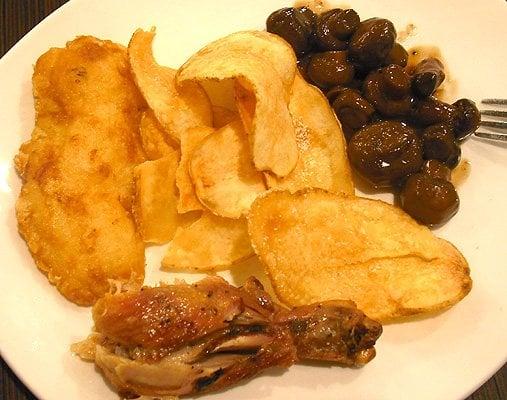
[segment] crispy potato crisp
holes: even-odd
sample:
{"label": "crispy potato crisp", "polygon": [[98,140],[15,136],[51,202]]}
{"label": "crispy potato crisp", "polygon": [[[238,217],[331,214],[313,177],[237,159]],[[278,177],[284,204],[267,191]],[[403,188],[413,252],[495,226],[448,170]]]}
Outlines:
{"label": "crispy potato crisp", "polygon": [[179,191],[179,197],[177,206],[178,212],[183,213],[196,210],[201,210],[204,208],[196,196],[193,184],[189,172],[189,163],[193,151],[198,144],[207,136],[214,132],[214,128],[204,127],[194,127],[196,128],[191,128],[184,132],[181,138],[181,159],[177,170],[176,179],[176,184]]}
{"label": "crispy potato crisp", "polygon": [[260,197],[253,203],[248,218],[250,235],[254,249],[264,264],[279,298],[288,305],[293,306],[334,299],[352,300],[371,318],[384,322],[408,315],[441,310],[455,304],[469,292],[472,284],[467,263],[459,251],[445,240],[435,237],[428,228],[418,224],[400,209],[381,201],[331,193],[318,189],[308,189],[291,194],[287,191],[274,191]]}
{"label": "crispy potato crisp", "polygon": [[128,47],[128,52],[131,69],[136,82],[146,101],[163,127],[174,140],[179,141],[182,133],[190,127],[205,125],[212,126],[212,114],[211,105],[207,96],[203,89],[198,85],[190,82],[177,88],[175,86],[175,79],[176,70],[157,64],[154,58],[152,50],[152,44],[155,34],[154,29],[149,32],[138,29],[133,35]]}
{"label": "crispy potato crisp", "polygon": [[146,110],[142,115],[139,130],[142,146],[146,155],[149,160],[155,160],[173,153],[179,147],[165,132],[151,110]]}
{"label": "crispy potato crisp", "polygon": [[267,183],[269,187],[281,188],[295,191],[307,187],[317,187],[333,192],[342,192],[348,194],[354,194],[354,187],[347,155],[344,137],[339,123],[327,100],[317,88],[309,84],[298,74],[294,81],[289,106],[289,110],[292,116],[296,130],[296,135],[299,152],[299,157],[296,167],[290,174],[283,178],[278,178],[272,174],[265,173]]}
{"label": "crispy potato crisp", "polygon": [[232,218],[238,218],[247,213],[251,204],[259,194],[266,190],[262,174],[254,168],[251,159],[247,136],[241,122],[237,120],[205,138],[194,151],[189,166],[191,176],[197,196],[201,202],[216,215]]}
{"label": "crispy potato crisp", "polygon": [[208,45],[193,56],[179,69],[176,79],[179,86],[188,82],[200,82],[229,80],[233,77],[236,81],[235,86],[236,104],[246,130],[249,135],[254,165],[260,171],[268,170],[279,176],[287,176],[294,168],[298,158],[298,151],[294,126],[288,108],[288,101],[296,67],[294,55],[288,45],[275,36],[264,32],[239,32],[218,40]]}
{"label": "crispy potato crisp", "polygon": [[179,153],[174,151],[164,157],[153,161],[147,161],[135,167],[136,193],[133,210],[138,229],[144,241],[154,243],[165,243],[172,239],[176,230],[180,226],[186,226],[194,217],[193,213],[179,214],[177,208],[178,193],[175,184],[175,177],[178,164]]}
{"label": "crispy potato crisp", "polygon": [[163,269],[189,269],[199,271],[210,271],[226,267],[250,257],[253,253],[245,219],[232,219],[216,216],[208,212],[204,212],[201,218],[186,228],[178,228],[174,238],[170,244],[166,254],[162,261]]}

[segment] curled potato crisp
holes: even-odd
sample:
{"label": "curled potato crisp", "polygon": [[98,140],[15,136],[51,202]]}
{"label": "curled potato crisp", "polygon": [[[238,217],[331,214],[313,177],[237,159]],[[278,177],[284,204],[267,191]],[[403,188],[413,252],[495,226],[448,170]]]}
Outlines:
{"label": "curled potato crisp", "polygon": [[217,106],[213,105],[213,128],[219,129],[239,118],[237,114],[233,111],[227,108],[221,106]]}
{"label": "curled potato crisp", "polygon": [[181,158],[176,175],[176,185],[179,191],[179,197],[177,207],[179,213],[183,213],[203,209],[203,207],[196,195],[194,187],[189,172],[189,164],[192,153],[199,143],[207,136],[213,133],[215,129],[208,127],[203,126],[191,128],[184,132],[181,137]]}
{"label": "curled potato crisp", "polygon": [[211,105],[205,91],[197,84],[189,82],[177,89],[175,85],[176,70],[157,64],[153,56],[152,45],[155,34],[154,28],[149,32],[139,29],[133,34],[128,47],[128,54],[131,69],[137,85],[149,106],[164,129],[174,140],[179,141],[182,133],[190,127],[203,125],[212,126],[212,114]]}
{"label": "curled potato crisp", "polygon": [[199,82],[202,87],[205,91],[209,98],[212,106],[218,106],[236,113],[237,110],[235,102],[235,97],[234,90],[235,80],[232,78],[218,81],[211,80],[203,81]]}
{"label": "curled potato crisp", "polygon": [[176,77],[177,84],[181,85],[187,82],[228,81],[233,78],[236,80],[235,85],[236,104],[246,131],[249,135],[254,165],[259,171],[268,170],[279,176],[285,176],[293,170],[298,158],[298,154],[294,126],[288,108],[288,100],[296,68],[295,57],[289,45],[279,38],[265,32],[239,32],[213,42],[191,57],[179,70]]}
{"label": "curled potato crisp", "polygon": [[472,283],[467,262],[456,248],[446,241],[434,236],[429,229],[418,224],[401,210],[384,202],[339,194],[334,194],[318,189],[307,189],[292,194],[287,191],[274,191],[260,197],[253,203],[248,217],[249,229],[252,245],[266,268],[275,290],[281,301],[292,306],[333,299],[351,300],[371,318],[384,322],[408,315],[437,311],[456,304],[470,291]]}
{"label": "curled potato crisp", "polygon": [[265,173],[266,180],[268,187],[286,189],[294,191],[307,187],[321,188],[333,192],[342,192],[348,194],[354,194],[354,187],[350,167],[348,161],[345,141],[341,127],[327,100],[317,88],[307,83],[298,73],[293,84],[289,105],[289,109],[295,125],[297,143],[299,151],[299,158],[295,168],[290,174],[283,178],[279,178],[269,173]]}
{"label": "curled potato crisp", "polygon": [[247,213],[251,204],[259,194],[266,190],[262,174],[254,168],[251,159],[247,136],[241,122],[238,120],[227,125],[218,131],[206,137],[193,152],[189,167],[191,177],[194,184],[196,194],[202,204],[217,215],[230,218],[238,218]]}
{"label": "curled potato crisp", "polygon": [[188,269],[198,271],[210,271],[226,267],[250,257],[253,253],[245,219],[230,219],[217,216],[205,211],[198,220],[186,228],[178,228],[174,237],[162,261],[162,267],[167,270],[172,269]]}
{"label": "curled potato crisp", "polygon": [[296,64],[297,60],[292,48],[282,39],[277,35],[269,33],[265,31],[255,31],[253,30],[236,32],[210,43],[194,55],[191,59],[195,57],[194,62],[200,57],[213,58],[221,53],[227,55],[228,53],[232,56],[243,53],[243,57],[261,59],[262,62],[273,67],[277,76],[281,79],[287,95],[287,100],[297,69]]}

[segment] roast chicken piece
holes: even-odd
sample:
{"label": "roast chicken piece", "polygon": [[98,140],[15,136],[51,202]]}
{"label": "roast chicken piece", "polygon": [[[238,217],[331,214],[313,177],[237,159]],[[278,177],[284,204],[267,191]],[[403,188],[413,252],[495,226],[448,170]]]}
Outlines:
{"label": "roast chicken piece", "polygon": [[132,398],[142,395],[157,396],[198,394],[224,388],[273,366],[288,367],[300,360],[318,360],[333,361],[345,366],[355,367],[364,365],[375,356],[374,344],[382,332],[381,325],[365,316],[351,301],[330,301],[303,306],[288,310],[273,302],[259,281],[252,277],[240,288],[232,286],[220,277],[208,277],[193,285],[183,283],[105,295],[93,308],[95,331],[84,341],[74,345],[73,349],[82,359],[94,361],[122,396]]}

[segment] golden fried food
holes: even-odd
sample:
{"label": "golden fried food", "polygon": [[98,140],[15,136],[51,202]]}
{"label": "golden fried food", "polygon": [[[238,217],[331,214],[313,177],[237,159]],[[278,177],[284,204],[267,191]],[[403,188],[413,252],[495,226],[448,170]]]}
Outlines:
{"label": "golden fried food", "polygon": [[241,121],[236,120],[205,138],[193,152],[189,167],[190,174],[194,185],[196,194],[202,204],[215,214],[221,216],[231,218],[239,218],[247,213],[251,204],[259,194],[266,190],[262,174],[254,168],[251,158],[250,149],[248,143],[248,138]]}
{"label": "golden fried food", "polygon": [[148,32],[138,29],[133,35],[128,47],[129,61],[133,75],[138,86],[145,99],[164,129],[174,140],[179,141],[181,134],[189,128],[203,125],[212,127],[212,114],[211,105],[205,91],[197,84],[189,82],[181,86],[177,89],[175,85],[175,77],[176,71],[171,68],[157,64],[153,56],[152,45],[155,34],[154,30]]}
{"label": "golden fried food", "polygon": [[353,300],[370,318],[385,322],[408,315],[441,310],[457,303],[470,291],[472,283],[467,262],[458,250],[445,240],[435,237],[428,228],[418,224],[401,210],[384,202],[339,194],[334,194],[317,189],[307,189],[292,194],[287,191],[274,191],[259,197],[252,205],[248,220],[252,245],[264,264],[277,294],[284,303],[293,306],[333,299]]}
{"label": "golden fried food", "polygon": [[189,171],[189,165],[192,154],[194,150],[205,137],[215,132],[213,128],[202,126],[198,127],[190,128],[186,131],[182,133],[181,140],[181,158],[176,175],[176,185],[179,191],[179,197],[177,207],[178,213],[185,213],[190,211],[203,210],[204,208],[195,194],[195,190]]}
{"label": "golden fried food", "polygon": [[141,119],[139,131],[143,149],[148,160],[156,160],[171,154],[179,147],[165,132],[151,110],[147,110],[143,112]]}
{"label": "golden fried food", "polygon": [[139,122],[145,103],[136,86],[130,73],[126,49],[116,44],[91,37],[79,37],[62,48],[53,48],[38,59],[33,76],[33,90],[35,101],[36,121],[31,140],[22,145],[16,159],[16,167],[23,180],[23,185],[16,209],[19,230],[26,242],[37,265],[65,297],[79,305],[91,305],[109,289],[109,280],[142,282],[144,275],[144,245],[135,227],[131,212],[133,193],[133,167],[144,160],[139,134]]}
{"label": "golden fried food", "polygon": [[213,128],[219,129],[232,122],[239,117],[237,114],[229,109],[218,105],[213,105],[212,110],[213,108]]}
{"label": "golden fried food", "polygon": [[174,237],[162,261],[162,267],[167,270],[176,269],[182,269],[200,271],[211,271],[230,266],[253,255],[253,250],[251,246],[245,218],[232,219],[216,216],[205,210],[199,219],[190,226],[183,228],[178,228]]}
{"label": "golden fried food", "polygon": [[298,73],[294,80],[289,103],[289,110],[293,118],[299,152],[299,159],[293,171],[285,177],[279,178],[269,172],[265,173],[266,181],[270,189],[274,187],[294,191],[308,187],[322,188],[331,192],[340,192],[348,194],[354,194],[354,187],[350,167],[348,160],[345,141],[341,127],[327,100],[320,90],[306,82]]}
{"label": "golden fried food", "polygon": [[288,367],[297,361],[310,360],[328,361],[351,367],[361,367],[374,358],[376,353],[374,345],[382,331],[382,326],[364,315],[352,302],[334,301],[313,304],[288,310],[275,303],[257,279],[250,277],[241,288],[232,286],[220,277],[208,277],[192,285],[184,283],[151,287],[108,295],[98,301],[92,310],[96,330],[85,340],[72,346],[72,350],[85,360],[94,362],[122,398],[136,398],[141,395],[153,397],[200,395],[206,392],[224,389],[240,381],[254,376],[270,367]]}
{"label": "golden fried food", "polygon": [[251,31],[235,33],[211,43],[191,57],[177,72],[176,81],[179,86],[190,82],[225,81],[235,80],[234,88],[237,108],[245,128],[249,135],[254,165],[260,171],[268,170],[279,176],[285,176],[293,170],[298,158],[298,152],[294,127],[288,108],[288,101],[296,69],[296,59],[289,45],[275,35],[264,32]]}
{"label": "golden fried food", "polygon": [[172,239],[178,226],[186,226],[199,217],[192,213],[178,214],[177,205],[178,194],[175,184],[175,178],[179,154],[174,150],[173,153],[153,161],[147,161],[135,167],[135,174],[136,190],[133,210],[138,229],[144,241],[154,243],[165,243]]}
{"label": "golden fried food", "polygon": [[[212,109],[217,106],[227,109],[233,112],[237,112],[234,90],[235,83],[235,79],[231,78],[230,79],[214,80],[203,80],[199,82],[200,86],[204,89],[212,105]],[[215,110],[212,111],[215,113]],[[215,118],[214,123],[215,125]]]}

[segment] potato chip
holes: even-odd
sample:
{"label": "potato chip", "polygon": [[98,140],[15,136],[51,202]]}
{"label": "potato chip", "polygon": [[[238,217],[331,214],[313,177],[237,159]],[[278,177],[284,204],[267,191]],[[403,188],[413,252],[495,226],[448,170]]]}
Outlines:
{"label": "potato chip", "polygon": [[290,88],[296,74],[297,68],[296,64],[297,60],[296,56],[291,46],[283,39],[279,36],[265,31],[245,31],[232,34],[223,42],[224,47],[232,47],[238,51],[244,53],[249,53],[256,57],[262,58],[267,63],[271,63],[279,76],[282,80],[285,87]]}
{"label": "potato chip", "polygon": [[235,96],[234,89],[235,79],[231,79],[215,80],[217,81],[212,80],[200,81],[200,84],[207,94],[212,106],[219,106],[237,113]]}
{"label": "potato chip", "polygon": [[259,31],[252,30],[236,32],[210,43],[198,52],[196,56],[200,57],[211,51],[217,55],[220,53],[226,54],[230,53],[241,54],[245,57],[253,57],[262,59],[263,63],[271,65],[274,69],[289,94],[297,69],[296,65],[297,59],[295,54],[291,46],[287,42],[277,35],[264,31]]}
{"label": "potato chip", "polygon": [[196,196],[194,187],[189,172],[189,163],[192,153],[197,145],[207,136],[215,132],[213,128],[205,127],[204,126],[191,128],[184,132],[181,138],[181,159],[176,174],[176,185],[179,191],[179,197],[177,207],[179,213],[185,213],[191,211],[204,209],[202,205]]}
{"label": "potato chip", "polygon": [[155,160],[174,153],[174,151],[178,151],[178,160],[179,158],[179,151],[175,150],[180,147],[172,140],[166,134],[151,110],[143,112],[140,123],[140,134],[142,145],[146,155],[149,160]]}
{"label": "potato chip", "polygon": [[238,114],[225,107],[217,106],[214,105],[212,108],[213,110],[213,126],[215,129],[219,129],[234,121],[234,120],[239,118]]}
{"label": "potato chip", "polygon": [[191,127],[203,125],[212,126],[212,116],[211,105],[205,92],[199,85],[189,82],[176,89],[175,84],[176,70],[157,64],[153,56],[152,45],[155,34],[154,28],[149,32],[138,29],[133,35],[128,47],[129,61],[136,83],[148,104],[163,127],[174,140],[180,141],[181,133]]}
{"label": "potato chip", "polygon": [[145,242],[158,243],[165,243],[172,239],[176,230],[180,226],[185,226],[194,219],[196,215],[178,214],[176,207],[178,196],[175,185],[175,177],[179,154],[174,149],[173,152],[154,161],[147,161],[135,167],[135,172],[136,191],[133,208],[136,223],[141,236]]}
{"label": "potato chip", "polygon": [[292,194],[287,191],[273,191],[260,197],[253,203],[248,217],[249,231],[253,246],[266,268],[278,296],[286,305],[294,306],[332,299],[353,300],[369,317],[385,322],[402,316],[440,310],[455,304],[469,292],[472,284],[467,263],[457,249],[447,242],[434,236],[428,228],[418,224],[401,210],[384,202],[339,194],[332,194],[319,189],[307,189]]}
{"label": "potato chip", "polygon": [[249,137],[255,167],[260,171],[268,170],[279,176],[285,176],[293,170],[298,158],[298,154],[294,126],[288,108],[288,98],[295,72],[295,58],[288,44],[268,33],[250,32],[240,32],[226,37],[210,44],[193,56],[179,69],[176,78],[178,85],[190,81],[197,82],[236,79],[235,90],[238,110]]}
{"label": "potato chip", "polygon": [[189,165],[189,170],[195,189],[196,194],[202,204],[217,215],[230,218],[238,218],[247,213],[251,204],[259,194],[266,190],[262,174],[253,167],[247,136],[240,121],[237,120],[205,138],[194,150]]}
{"label": "potato chip", "polygon": [[189,269],[197,271],[209,271],[223,268],[250,257],[253,253],[247,229],[246,219],[230,219],[217,216],[205,211],[198,220],[186,228],[178,228],[174,237],[162,261],[162,268],[167,269]]}
{"label": "potato chip", "polygon": [[299,152],[299,158],[295,168],[290,174],[283,178],[279,178],[269,173],[265,173],[267,183],[270,188],[274,187],[294,191],[307,187],[317,187],[333,192],[342,192],[348,194],[354,194],[354,187],[347,155],[345,140],[339,123],[327,100],[317,88],[309,84],[298,74],[294,81],[289,106],[296,130],[296,136]]}

